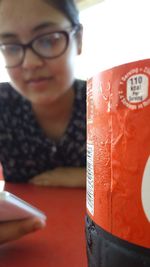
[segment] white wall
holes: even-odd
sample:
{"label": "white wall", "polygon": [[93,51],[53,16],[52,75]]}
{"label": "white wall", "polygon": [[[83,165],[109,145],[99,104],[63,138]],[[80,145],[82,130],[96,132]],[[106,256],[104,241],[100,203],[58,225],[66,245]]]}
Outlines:
{"label": "white wall", "polygon": [[9,81],[9,77],[8,76],[5,68],[4,65],[2,58],[0,56],[0,82],[2,82]]}
{"label": "white wall", "polygon": [[89,77],[96,73],[100,71],[116,65],[140,59],[149,58],[150,56],[150,40],[149,36],[150,16],[149,14],[150,10],[150,0],[105,0],[105,1],[94,7],[81,12],[81,21],[84,27],[83,54],[78,60],[78,64],[76,70],[77,76],[85,77]]}

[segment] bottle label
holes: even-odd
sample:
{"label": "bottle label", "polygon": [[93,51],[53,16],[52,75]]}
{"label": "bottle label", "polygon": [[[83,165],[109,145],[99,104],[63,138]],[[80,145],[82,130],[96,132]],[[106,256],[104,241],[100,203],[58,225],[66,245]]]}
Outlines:
{"label": "bottle label", "polygon": [[120,238],[135,244],[150,248],[150,59],[146,59],[118,66],[102,72],[88,81],[87,100],[87,194],[86,199],[87,207],[87,211],[92,220],[103,229]]}

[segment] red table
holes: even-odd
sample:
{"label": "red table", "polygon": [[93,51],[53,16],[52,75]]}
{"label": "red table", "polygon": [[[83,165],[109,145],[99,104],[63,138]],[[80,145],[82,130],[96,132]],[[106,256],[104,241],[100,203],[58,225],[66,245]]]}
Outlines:
{"label": "red table", "polygon": [[5,190],[9,191],[13,193],[34,205],[45,212],[47,216],[47,225],[44,229],[28,235],[19,240],[8,243],[4,245],[0,246],[0,267],[73,267],[87,267],[86,251],[85,244],[85,189],[79,189],[56,188],[38,187],[33,185],[23,184],[9,184],[11,183],[5,185]]}

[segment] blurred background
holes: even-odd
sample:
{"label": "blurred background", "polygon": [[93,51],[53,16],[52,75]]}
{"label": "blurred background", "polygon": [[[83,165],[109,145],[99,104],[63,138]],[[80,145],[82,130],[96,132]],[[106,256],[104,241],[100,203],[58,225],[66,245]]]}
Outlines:
{"label": "blurred background", "polygon": [[[150,21],[149,10],[150,0],[76,0],[80,11],[80,20],[83,25],[84,30],[83,39],[83,48],[82,55],[77,58],[76,65],[76,77],[79,78],[86,79],[103,70],[117,65],[140,59],[149,58],[150,42],[149,37],[149,29]],[[9,81],[1,60],[0,59],[0,82],[5,81]]]}

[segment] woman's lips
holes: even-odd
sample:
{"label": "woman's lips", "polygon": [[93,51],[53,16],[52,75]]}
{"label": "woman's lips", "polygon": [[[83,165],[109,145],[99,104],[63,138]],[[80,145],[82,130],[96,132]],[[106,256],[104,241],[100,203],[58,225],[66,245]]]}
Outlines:
{"label": "woman's lips", "polygon": [[36,89],[40,88],[39,89],[47,85],[52,79],[52,77],[48,77],[50,78],[43,78],[31,79],[25,82],[31,87]]}

